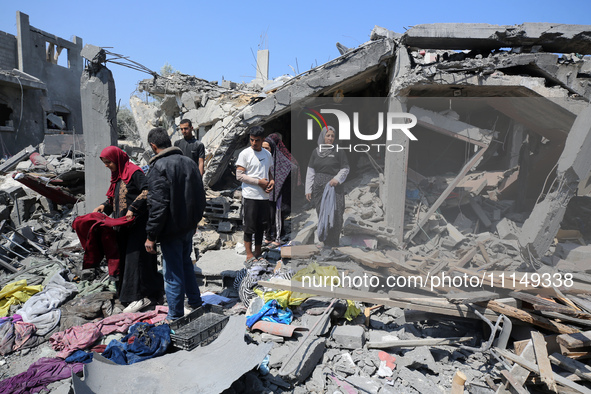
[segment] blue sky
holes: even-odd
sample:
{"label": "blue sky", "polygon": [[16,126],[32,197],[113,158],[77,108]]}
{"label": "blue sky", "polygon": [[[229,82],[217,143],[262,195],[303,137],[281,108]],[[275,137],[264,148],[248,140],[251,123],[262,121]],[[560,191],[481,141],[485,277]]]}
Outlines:
{"label": "blue sky", "polygon": [[[335,44],[339,42],[348,47],[355,47],[368,40],[374,24],[402,34],[409,26],[426,23],[453,22],[503,24],[509,25],[527,22],[543,22],[581,24],[591,24],[591,0],[533,1],[430,1],[320,1],[281,2],[277,1],[112,1],[88,2],[82,1],[0,0],[0,31],[16,35],[16,10],[28,14],[32,26],[67,39],[75,35],[81,37],[84,43],[107,47],[113,52],[125,55],[156,72],[167,62],[178,71],[212,81],[224,78],[235,82],[250,81],[255,77],[255,58],[257,49],[270,49],[269,73],[271,78],[286,74],[294,74],[293,68],[300,72],[339,56]],[[138,81],[150,77],[145,74],[112,64],[110,68],[114,75],[118,97],[123,105],[127,105]]]}

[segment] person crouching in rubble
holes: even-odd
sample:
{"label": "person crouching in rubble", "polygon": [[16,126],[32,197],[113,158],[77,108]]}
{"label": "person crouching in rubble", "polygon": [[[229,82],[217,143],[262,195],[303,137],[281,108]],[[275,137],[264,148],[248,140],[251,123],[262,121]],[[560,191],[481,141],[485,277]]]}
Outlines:
{"label": "person crouching in rubble", "polygon": [[[270,152],[262,148],[264,129],[260,126],[255,126],[249,130],[250,147],[241,151],[236,162],[236,179],[242,183],[242,189],[244,220],[244,240],[246,252],[246,263],[248,264],[261,256],[262,251],[263,235],[268,226],[269,208],[269,192],[273,191],[274,183],[271,172],[272,157]],[[252,247],[253,234],[255,246],[253,254]]]}
{"label": "person crouching in rubble", "polygon": [[160,243],[163,259],[163,266],[166,295],[169,309],[167,317],[168,323],[184,316],[184,296],[187,295],[189,308],[194,309],[203,305],[191,257],[193,236],[202,217],[206,203],[204,186],[196,163],[191,159],[185,156],[180,148],[172,146],[168,133],[162,128],[154,128],[148,134],[148,143],[156,155],[150,159],[149,163],[151,167],[148,176],[148,196],[149,218],[146,226],[147,236],[144,246],[149,253],[156,253],[156,240]]}
{"label": "person crouching in rubble", "polygon": [[111,180],[107,194],[108,200],[93,210],[93,212],[102,212],[108,215],[112,214],[116,218],[127,217],[127,221],[135,218],[135,222],[129,226],[117,228],[117,241],[120,254],[120,265],[122,269],[120,277],[116,282],[117,293],[120,301],[129,305],[122,312],[136,312],[156,302],[163,292],[163,282],[162,275],[158,273],[156,256],[145,252],[144,243],[146,236],[146,223],[148,218],[147,199],[147,186],[146,178],[141,168],[129,161],[128,155],[117,146],[109,146],[101,152],[100,159],[111,172]]}
{"label": "person crouching in rubble", "polygon": [[[307,200],[313,202],[318,215],[318,238],[326,246],[334,247],[339,246],[339,238],[343,223],[343,218],[345,206],[344,190],[342,184],[346,179],[349,172],[349,166],[345,151],[336,151],[336,131],[331,125],[323,128],[317,141],[318,147],[313,151],[308,164],[305,186],[305,195]],[[332,227],[329,219],[330,213],[334,213]],[[324,210],[320,209],[324,204]]]}

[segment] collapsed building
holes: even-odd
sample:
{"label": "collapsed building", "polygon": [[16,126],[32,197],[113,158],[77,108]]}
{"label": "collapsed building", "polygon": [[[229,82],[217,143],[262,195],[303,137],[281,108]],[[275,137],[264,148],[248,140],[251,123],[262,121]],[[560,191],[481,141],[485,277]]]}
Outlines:
{"label": "collapsed building", "polygon": [[[243,257],[235,253],[240,225],[240,192],[232,169],[237,153],[246,145],[248,128],[257,125],[280,134],[303,169],[315,142],[306,140],[301,118],[303,109],[326,103],[344,111],[362,97],[385,113],[411,114],[417,120],[411,132],[419,139],[395,138],[400,150],[350,151],[351,170],[346,184],[346,218],[340,248],[322,250],[313,245],[316,222],[314,210],[300,201],[292,207],[290,245],[267,253],[267,260],[296,268],[333,266],[359,276],[367,272],[383,280],[392,275],[405,278],[462,277],[480,278],[479,286],[448,284],[424,286],[412,293],[407,287],[355,285],[351,288],[308,287],[270,275],[260,278],[255,287],[260,290],[286,290],[317,295],[294,309],[296,318],[287,333],[247,331],[252,343],[246,344],[227,330],[244,330],[244,323],[233,319],[212,348],[202,347],[190,353],[174,353],[139,364],[125,373],[99,358],[84,368],[84,382],[73,376],[73,390],[115,391],[122,380],[124,390],[137,390],[148,379],[158,388],[181,391],[191,384],[203,389],[268,392],[332,392],[337,389],[349,392],[464,392],[523,392],[524,387],[536,390],[587,392],[588,368],[581,355],[588,343],[590,281],[586,265],[589,260],[589,177],[591,169],[591,89],[591,26],[527,23],[513,27],[478,24],[434,24],[414,26],[402,35],[375,26],[370,41],[352,49],[336,44],[341,56],[301,74],[269,80],[263,72],[252,83],[212,82],[179,73],[143,80],[138,87],[157,99],[149,104],[134,96],[131,105],[143,144],[151,127],[164,126],[173,138],[180,138],[177,128],[181,119],[190,119],[206,148],[205,183],[209,186],[205,225],[195,238],[200,254],[196,273],[208,287],[235,298],[231,284],[242,269]],[[203,362],[226,362],[216,356],[230,349],[246,361],[230,360],[227,368],[249,371],[269,352],[268,374],[249,372],[238,381],[240,374],[213,367],[194,372]],[[363,314],[343,323],[345,306],[330,299],[352,300],[364,307]],[[532,273],[572,281],[528,286]],[[53,238],[54,249],[68,250],[75,242],[65,236]],[[243,314],[248,303],[241,298],[227,313]],[[378,119],[363,119],[364,130],[381,130]],[[383,132],[374,142],[386,146],[391,142]],[[269,53],[260,54],[263,71]],[[155,375],[164,370],[169,377],[159,380]],[[139,161],[149,157],[136,151]],[[511,335],[513,351],[506,350]],[[294,193],[304,193],[294,184]],[[301,326],[308,332],[298,336]]]}
{"label": "collapsed building", "polygon": [[74,36],[71,41],[31,26],[29,22],[29,16],[17,11],[17,37],[0,31],[0,131],[2,131],[2,156],[10,157],[29,145],[38,145],[46,139],[50,146],[59,142],[53,140],[60,135],[69,135],[70,144],[75,133],[82,134],[82,120],[80,94],[80,82],[83,66],[83,61],[80,55],[82,48],[82,38]]}

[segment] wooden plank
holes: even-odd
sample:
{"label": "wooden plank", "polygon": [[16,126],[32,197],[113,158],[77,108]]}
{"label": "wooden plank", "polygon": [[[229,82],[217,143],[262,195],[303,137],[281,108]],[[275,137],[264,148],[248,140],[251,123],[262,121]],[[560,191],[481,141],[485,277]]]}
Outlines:
{"label": "wooden plank", "polygon": [[539,297],[526,293],[513,291],[509,294],[510,296],[532,304],[535,310],[541,310],[561,313],[572,314],[576,313],[576,310],[567,306],[561,305],[543,298]]}
{"label": "wooden plank", "polygon": [[531,331],[531,337],[534,348],[535,357],[540,371],[540,376],[542,380],[551,391],[558,392],[557,390],[556,383],[553,376],[552,367],[550,361],[548,357],[548,353],[545,340],[542,333],[535,331]]}
{"label": "wooden plank", "polygon": [[567,298],[574,303],[574,304],[583,309],[587,312],[591,312],[591,302],[587,300],[585,300],[574,295],[568,295]]}
{"label": "wooden plank", "polygon": [[[554,319],[558,319],[566,323],[573,324],[581,326],[586,327],[591,327],[591,320],[578,318],[555,312],[540,311],[540,314],[546,317]],[[586,328],[584,329],[590,329]]]}
{"label": "wooden plank", "polygon": [[490,264],[491,264],[491,260],[483,244],[482,243],[478,243],[478,247],[480,251],[481,254],[485,260],[487,265]]}
{"label": "wooden plank", "polygon": [[285,246],[281,248],[281,258],[308,258],[320,252],[320,251],[316,245],[297,245],[295,246]]}
{"label": "wooden plank", "polygon": [[586,332],[568,333],[562,333],[565,335],[559,335],[557,339],[558,343],[570,349],[575,348],[580,348],[586,346],[591,346],[591,331],[584,331]]}
{"label": "wooden plank", "polygon": [[[298,282],[282,279],[274,279],[271,281],[259,281],[259,285],[275,289],[286,290],[334,298],[345,299],[370,303],[377,305],[385,305],[391,307],[396,307],[434,313],[451,316],[456,316],[480,320],[480,318],[475,314],[465,305],[455,305],[450,303],[446,300],[438,297],[421,296],[417,294],[402,292],[390,291],[387,296],[379,297],[379,294],[345,288],[315,287],[305,286]],[[488,310],[484,307],[475,306],[477,310],[491,320],[495,320],[499,315]]]}
{"label": "wooden plank", "polygon": [[472,340],[475,337],[451,337],[449,338],[428,338],[408,340],[401,340],[378,342],[368,342],[368,348],[379,348],[377,349],[390,348],[410,347],[427,346],[452,345]]}
{"label": "wooden plank", "polygon": [[[557,334],[547,335],[543,337],[546,342],[546,346],[548,353],[561,352],[560,345],[556,342]],[[525,340],[517,341],[514,342],[514,351],[516,355],[521,355],[527,344],[530,343],[530,338]]]}
{"label": "wooden plank", "polygon": [[456,268],[463,268],[478,252],[478,248],[474,247],[463,256],[458,262],[455,267]]}
{"label": "wooden plank", "polygon": [[484,303],[480,304],[496,312],[543,328],[561,334],[571,334],[578,333],[581,331],[557,322],[552,321],[544,317],[535,315],[519,309],[511,307],[507,305],[499,303],[493,300],[491,300],[484,305]]}
{"label": "wooden plank", "polygon": [[518,394],[529,394],[529,391],[525,390],[523,386],[518,382],[517,381],[510,372],[506,370],[502,370],[501,373],[502,376],[505,380],[508,385],[510,385],[513,390],[508,389],[510,392],[513,391],[517,393]]}
{"label": "wooden plank", "polygon": [[487,301],[497,299],[500,297],[498,294],[490,291],[482,290],[484,291],[473,291],[449,293],[444,296],[450,302],[455,304],[464,303],[462,304],[470,303]]}
{"label": "wooden plank", "polygon": [[354,260],[362,264],[371,268],[387,267],[396,266],[400,268],[404,269],[404,266],[399,264],[393,258],[387,258],[383,253],[375,251],[368,252],[363,250],[359,248],[351,247],[340,247],[336,249],[342,253],[348,256]]}
{"label": "wooden plank", "polygon": [[[534,363],[512,353],[512,352],[502,349],[495,348],[495,351],[502,356],[510,360],[539,375],[540,374],[538,366]],[[577,391],[582,394],[591,394],[591,390],[583,386],[573,382],[553,372],[553,376],[556,382],[567,387]]]}
{"label": "wooden plank", "polygon": [[585,364],[580,362],[576,360],[571,359],[559,353],[553,353],[549,358],[552,364],[554,364],[588,381],[591,381],[591,368]]}

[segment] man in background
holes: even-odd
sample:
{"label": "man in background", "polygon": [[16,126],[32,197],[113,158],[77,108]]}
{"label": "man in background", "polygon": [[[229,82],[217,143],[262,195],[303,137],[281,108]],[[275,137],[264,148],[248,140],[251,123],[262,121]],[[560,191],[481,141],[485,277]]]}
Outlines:
{"label": "man in background", "polygon": [[180,148],[184,155],[194,160],[198,165],[199,171],[202,177],[204,173],[204,167],[205,149],[203,144],[195,137],[192,122],[188,119],[182,119],[179,126],[183,137],[182,139],[175,141],[174,146]]}

